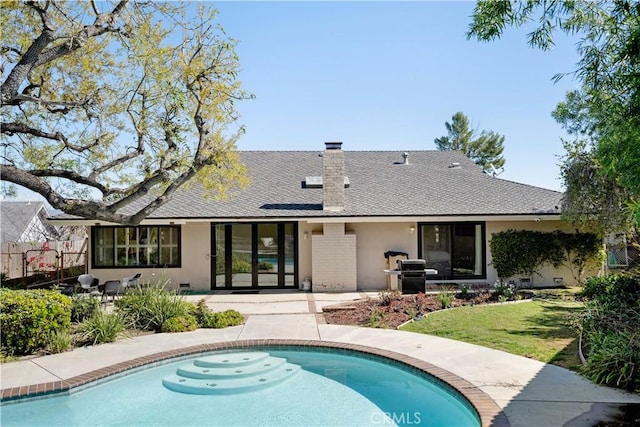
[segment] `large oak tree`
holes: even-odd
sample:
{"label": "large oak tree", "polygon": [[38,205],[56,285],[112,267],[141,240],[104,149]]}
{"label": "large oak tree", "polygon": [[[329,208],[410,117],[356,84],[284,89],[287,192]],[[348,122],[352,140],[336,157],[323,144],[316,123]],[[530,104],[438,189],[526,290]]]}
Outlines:
{"label": "large oak tree", "polygon": [[115,1],[6,1],[0,2],[0,25],[3,32],[0,124],[1,128],[0,171],[2,180],[39,193],[55,208],[80,217],[135,225],[168,200],[177,189],[192,179],[199,179],[213,196],[224,196],[229,189],[244,185],[245,168],[238,161],[234,143],[243,130],[238,124],[233,102],[252,97],[243,91],[237,78],[239,64],[234,49],[235,41],[227,37],[216,21],[217,12],[206,4],[125,0]]}

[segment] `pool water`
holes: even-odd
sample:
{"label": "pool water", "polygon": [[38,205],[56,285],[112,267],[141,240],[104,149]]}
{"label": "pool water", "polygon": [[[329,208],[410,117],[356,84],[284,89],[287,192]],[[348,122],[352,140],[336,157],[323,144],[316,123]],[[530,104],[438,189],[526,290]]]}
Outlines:
{"label": "pool water", "polygon": [[163,385],[163,379],[175,375],[177,370],[191,361],[185,359],[154,367],[144,369],[73,392],[57,396],[20,402],[7,402],[0,407],[0,418],[2,426],[89,426],[93,425],[186,426],[360,426],[384,425],[415,426],[479,426],[480,422],[474,410],[461,396],[424,375],[415,375],[399,365],[386,363],[367,357],[359,357],[353,352],[300,349],[262,349],[272,356],[285,358],[288,363],[298,365],[302,368],[289,378],[272,386],[234,394],[189,394],[173,391]]}

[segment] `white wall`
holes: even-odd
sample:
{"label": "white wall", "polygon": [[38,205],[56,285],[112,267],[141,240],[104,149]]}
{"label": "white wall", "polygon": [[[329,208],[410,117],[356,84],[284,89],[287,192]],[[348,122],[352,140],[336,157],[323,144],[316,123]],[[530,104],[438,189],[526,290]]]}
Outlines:
{"label": "white wall", "polygon": [[313,283],[312,259],[312,236],[314,232],[322,232],[322,224],[310,224],[301,220],[298,227],[298,245],[299,255],[298,259],[299,263],[299,279],[301,283],[307,276]]}
{"label": "white wall", "polygon": [[[358,290],[368,291],[373,290],[387,289],[387,280],[383,270],[389,268],[383,253],[390,251],[397,251],[409,253],[409,258],[416,258],[418,253],[417,243],[418,237],[418,231],[415,223],[361,223],[357,224],[348,224],[348,228],[353,229],[357,236],[357,261],[358,269],[357,273],[358,285]],[[411,227],[415,227],[412,235]]]}

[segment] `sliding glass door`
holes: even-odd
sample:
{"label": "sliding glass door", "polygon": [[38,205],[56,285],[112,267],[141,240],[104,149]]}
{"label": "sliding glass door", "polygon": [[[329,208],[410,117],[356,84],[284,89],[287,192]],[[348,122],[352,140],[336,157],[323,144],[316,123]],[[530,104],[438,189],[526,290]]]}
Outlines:
{"label": "sliding glass door", "polygon": [[230,267],[231,273],[231,286],[238,288],[252,286],[252,230],[250,224],[235,224],[231,229],[231,238],[227,242],[231,245],[226,249],[231,259],[231,263]]}
{"label": "sliding glass door", "polygon": [[486,277],[485,258],[485,236],[484,223],[459,223],[420,224],[419,257],[426,260],[427,268],[432,268],[438,271],[437,278],[446,279],[470,279]]}
{"label": "sliding glass door", "polygon": [[297,286],[297,223],[232,223],[230,224],[212,224],[211,229],[212,252],[211,267],[212,289],[271,288],[293,288]]}

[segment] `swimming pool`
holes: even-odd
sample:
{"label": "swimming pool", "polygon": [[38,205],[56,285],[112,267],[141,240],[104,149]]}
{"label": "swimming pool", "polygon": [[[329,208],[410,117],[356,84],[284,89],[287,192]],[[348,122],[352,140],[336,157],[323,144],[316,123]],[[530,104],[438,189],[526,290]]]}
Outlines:
{"label": "swimming pool", "polygon": [[[395,362],[346,350],[280,347],[241,350],[246,353],[240,356],[238,350],[209,353],[175,361],[158,366],[134,371],[118,378],[100,382],[96,385],[62,395],[29,401],[2,404],[2,426],[111,425],[257,425],[264,426],[319,425],[387,425],[480,426],[476,412],[461,395],[438,381]],[[256,353],[268,353],[268,357],[286,359],[286,363],[301,368],[284,380],[240,392],[194,394],[174,391],[162,384],[164,379],[176,380],[176,373],[188,371],[195,361],[209,359],[222,355],[224,360]],[[266,375],[260,374],[259,380],[269,379]]]}

